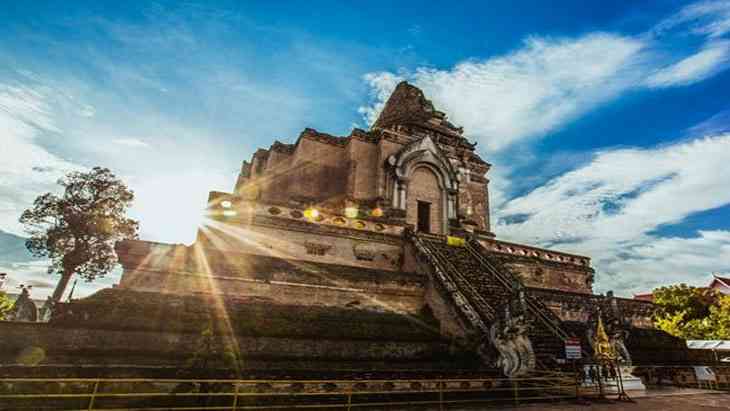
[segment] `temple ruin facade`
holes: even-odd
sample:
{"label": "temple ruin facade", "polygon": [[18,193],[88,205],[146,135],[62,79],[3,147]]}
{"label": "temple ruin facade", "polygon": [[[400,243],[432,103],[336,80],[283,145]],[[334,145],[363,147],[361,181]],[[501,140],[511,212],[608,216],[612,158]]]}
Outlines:
{"label": "temple ruin facade", "polygon": [[[66,327],[69,337],[56,336],[49,353],[59,359],[84,357],[92,361],[134,358],[141,363],[177,364],[192,350],[192,336],[210,322],[220,337],[235,340],[236,353],[246,366],[260,369],[479,370],[518,376],[539,369],[558,368],[566,364],[565,342],[580,339],[586,358],[590,358],[597,322],[605,324],[607,335],[624,363],[652,363],[684,360],[683,341],[651,328],[652,303],[593,294],[594,271],[589,257],[500,240],[490,219],[489,184],[490,163],[477,154],[476,144],[429,101],[421,90],[405,82],[398,85],[370,130],[355,129],[344,138],[305,128],[293,145],[275,141],[269,148],[257,150],[243,166],[231,192],[210,192],[205,218],[193,245],[163,244],[140,240],[120,242],[116,250],[124,272],[118,285],[84,299],[61,305],[50,326]],[[90,333],[102,333],[104,345],[91,337],[84,348],[77,343]]]}

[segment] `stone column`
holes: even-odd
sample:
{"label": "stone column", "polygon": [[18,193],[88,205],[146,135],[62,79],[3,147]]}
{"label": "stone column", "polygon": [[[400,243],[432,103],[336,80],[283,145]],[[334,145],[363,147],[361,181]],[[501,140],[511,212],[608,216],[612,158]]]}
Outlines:
{"label": "stone column", "polygon": [[448,205],[447,210],[448,208],[447,219],[451,219],[455,218],[455,199],[453,195],[449,194],[448,197]]}
{"label": "stone column", "polygon": [[400,180],[399,185],[399,208],[405,210],[407,209],[407,198],[408,180],[404,178]]}
{"label": "stone column", "polygon": [[391,201],[393,209],[394,208],[399,208],[400,199],[399,188],[399,183],[397,179],[398,178],[394,178],[392,184]]}

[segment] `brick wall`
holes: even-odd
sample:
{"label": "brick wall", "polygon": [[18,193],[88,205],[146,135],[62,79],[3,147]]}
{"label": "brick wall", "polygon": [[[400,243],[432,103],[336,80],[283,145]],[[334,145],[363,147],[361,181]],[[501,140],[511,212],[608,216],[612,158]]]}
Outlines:
{"label": "brick wall", "polygon": [[[180,333],[176,332],[112,330],[75,327],[55,327],[47,324],[0,322],[0,363],[15,364],[22,350],[31,347],[40,347],[44,355],[41,364],[158,364],[183,365],[194,353],[199,333]],[[274,368],[284,366],[295,368],[295,361],[325,360],[331,366],[337,366],[339,361],[357,361],[360,367],[370,368],[368,362],[407,361],[438,361],[448,357],[448,344],[439,341],[411,342],[352,340],[336,340],[321,338],[289,338],[244,336],[238,335],[236,339],[236,346],[244,366],[250,367],[251,362],[260,359],[259,366]],[[223,337],[218,337],[215,344],[222,345]]]}
{"label": "brick wall", "polygon": [[348,144],[349,155],[352,173],[352,186],[347,194],[356,199],[369,199],[377,196],[376,185],[379,165],[377,163],[378,154],[376,145],[372,143],[366,142],[353,138],[351,138]]}

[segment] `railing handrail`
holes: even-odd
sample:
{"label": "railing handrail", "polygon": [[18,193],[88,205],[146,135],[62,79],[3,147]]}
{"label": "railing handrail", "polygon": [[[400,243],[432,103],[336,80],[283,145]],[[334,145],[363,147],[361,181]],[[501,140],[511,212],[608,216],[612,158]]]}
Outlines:
{"label": "railing handrail", "polygon": [[402,383],[419,382],[424,383],[477,382],[552,380],[556,378],[573,376],[572,372],[536,370],[534,376],[514,377],[509,377],[433,378],[402,378],[380,379],[246,379],[226,378],[222,379],[174,378],[79,378],[25,377],[0,378],[0,382],[36,382],[40,383],[57,382],[61,383],[76,382],[92,383],[96,382],[155,383],[165,384],[178,383],[218,383],[259,384],[266,383],[289,384],[301,383],[306,384],[320,384],[333,383],[346,384],[369,383]]}
{"label": "railing handrail", "polygon": [[[449,286],[454,288],[455,292],[450,292],[450,298],[454,299],[454,294],[459,293],[465,300],[466,310],[458,304],[456,304],[460,309],[461,314],[475,327],[485,333],[489,330],[481,315],[472,306],[472,302],[463,295],[456,284],[454,284],[454,279],[448,277],[448,273],[443,273],[444,281],[450,282]],[[434,265],[434,270],[440,270],[443,265],[430,247],[424,244],[422,240],[414,233],[411,234],[411,239],[418,252],[424,254]],[[477,318],[472,319],[472,314]]]}
{"label": "railing handrail", "polygon": [[[78,409],[79,400],[86,403],[83,410],[214,410],[274,409],[289,408],[344,408],[407,405],[478,403],[505,401],[516,403],[527,400],[564,399],[576,398],[582,388],[572,372],[548,376],[530,376],[514,378],[496,377],[474,378],[453,378],[348,380],[275,380],[213,379],[102,378],[5,378],[2,382],[11,383],[15,382],[44,384],[73,382],[88,385],[90,392],[50,393],[45,394],[26,387],[26,392],[0,395],[0,400],[22,401],[23,406],[29,407],[45,401],[74,401],[74,409]],[[157,384],[200,384],[204,383],[227,384],[224,391],[198,391],[151,391],[150,386]],[[177,398],[180,402],[163,407],[147,402],[141,405],[138,401],[143,398],[150,402],[158,399]],[[104,399],[136,401],[128,404],[122,403],[123,408],[109,408],[102,403]],[[476,392],[493,392],[498,395],[461,398],[452,395]],[[266,403],[276,398],[300,398],[299,404]],[[190,401],[200,402],[195,398],[219,399],[216,405],[202,404],[191,406]],[[430,394],[436,397],[406,398],[402,395]],[[144,384],[136,389],[130,382]],[[290,384],[303,384],[295,390]],[[315,391],[304,390],[307,385]],[[220,400],[231,403],[225,406]],[[388,383],[392,385],[368,385]],[[244,399],[256,401],[245,403]],[[408,384],[419,381],[419,385]],[[452,394],[449,398],[443,394]]]}
{"label": "railing handrail", "polygon": [[[472,238],[466,242],[466,247],[471,254],[488,270],[488,272],[497,278],[509,289],[514,291],[515,284],[521,281],[509,272],[503,273],[498,270],[482,255],[481,250],[483,247],[477,240]],[[555,319],[548,316],[545,310],[549,310],[547,307],[536,304],[535,300],[528,295],[525,295],[525,299],[532,314],[538,318],[558,337],[564,341],[571,337],[556,323]],[[474,246],[473,242],[477,242],[479,249]],[[511,278],[504,278],[508,276]]]}
{"label": "railing handrail", "polygon": [[486,313],[488,317],[487,320],[492,321],[496,318],[496,312],[495,308],[491,306],[471,284],[468,280],[464,278],[454,264],[445,257],[443,255],[438,249],[431,249],[432,252],[439,261],[442,266],[446,268],[452,276],[457,278],[462,286],[468,289],[471,298],[477,301],[479,305],[483,306],[488,312]]}

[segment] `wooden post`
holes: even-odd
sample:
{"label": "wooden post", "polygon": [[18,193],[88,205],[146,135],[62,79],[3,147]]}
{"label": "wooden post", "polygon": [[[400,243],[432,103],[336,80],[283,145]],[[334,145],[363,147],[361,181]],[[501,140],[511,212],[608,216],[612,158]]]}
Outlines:
{"label": "wooden post", "polygon": [[601,399],[605,399],[605,395],[603,386],[602,379],[601,367],[597,365],[596,368],[596,373],[598,381],[599,389],[599,398]]}
{"label": "wooden post", "polygon": [[347,395],[347,411],[349,411],[351,410],[352,400],[353,384],[355,384],[351,382],[349,385],[349,387]]}
{"label": "wooden post", "polygon": [[575,391],[576,401],[578,401],[580,396],[581,375],[578,370],[577,362],[574,358],[573,362],[575,375]]}
{"label": "wooden post", "polygon": [[237,410],[238,398],[239,387],[238,382],[235,382],[234,385],[234,399],[232,407],[232,410],[235,411]]}
{"label": "wooden post", "polygon": [[441,379],[438,383],[439,387],[439,407],[440,411],[443,411],[444,409],[443,398],[443,393],[444,383]]}
{"label": "wooden post", "polygon": [[94,409],[95,397],[98,391],[99,383],[100,383],[98,379],[94,382],[94,387],[91,396],[89,400],[88,410],[92,410]]}

